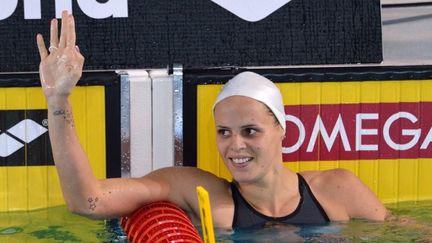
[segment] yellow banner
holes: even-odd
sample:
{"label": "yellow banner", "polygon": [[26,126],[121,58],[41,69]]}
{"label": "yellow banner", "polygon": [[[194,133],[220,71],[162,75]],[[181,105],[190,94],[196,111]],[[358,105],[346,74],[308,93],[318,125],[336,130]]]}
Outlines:
{"label": "yellow banner", "polygon": [[[23,88],[17,87],[15,88],[0,88],[0,207],[0,212],[19,210],[28,210],[56,206],[64,203],[56,170],[52,163],[48,134],[48,128],[46,118],[46,103],[40,88],[36,87]],[[88,155],[94,172],[97,178],[105,178],[106,165],[105,140],[105,95],[103,86],[89,86],[85,87],[77,87],[70,98],[74,108],[74,115],[76,127],[80,141]]]}

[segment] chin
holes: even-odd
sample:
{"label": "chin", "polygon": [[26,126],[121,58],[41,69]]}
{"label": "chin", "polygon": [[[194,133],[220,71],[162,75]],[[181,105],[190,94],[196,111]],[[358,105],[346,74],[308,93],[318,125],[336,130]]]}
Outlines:
{"label": "chin", "polygon": [[238,183],[251,183],[255,181],[251,176],[241,175],[233,175],[233,180],[237,182]]}

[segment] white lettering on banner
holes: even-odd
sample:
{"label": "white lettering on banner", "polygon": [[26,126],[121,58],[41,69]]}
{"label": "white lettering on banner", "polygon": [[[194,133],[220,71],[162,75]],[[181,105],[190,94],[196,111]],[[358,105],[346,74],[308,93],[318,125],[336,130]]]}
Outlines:
{"label": "white lettering on banner", "polygon": [[420,149],[427,149],[427,148],[432,141],[432,128],[431,128],[428,133],[421,146]]}
{"label": "white lettering on banner", "polygon": [[4,0],[6,1],[2,1],[2,5],[0,9],[0,20],[6,19],[7,18],[11,16],[15,10],[17,6],[18,2],[18,0]]}
{"label": "white lettering on banner", "polygon": [[290,115],[286,115],[286,121],[289,121],[295,124],[297,127],[299,131],[299,137],[297,141],[293,146],[287,147],[283,147],[282,150],[283,153],[291,153],[296,151],[300,148],[304,141],[306,135],[305,128],[301,120],[294,116]]}
{"label": "white lettering on banner", "polygon": [[40,0],[24,0],[24,15],[26,19],[41,19],[41,4]]}
{"label": "white lettering on banner", "polygon": [[398,144],[393,141],[390,136],[390,128],[393,123],[397,120],[401,118],[405,118],[409,120],[413,123],[417,123],[417,119],[415,116],[408,112],[399,112],[395,114],[394,114],[388,118],[384,125],[383,131],[383,135],[386,142],[389,146],[395,150],[407,150],[411,148],[416,145],[420,137],[420,135],[421,129],[402,129],[402,135],[407,136],[413,136],[413,139],[409,142],[405,144]]}
{"label": "white lettering on banner", "polygon": [[56,18],[60,19],[62,15],[62,11],[65,10],[66,10],[70,13],[72,13],[72,1],[68,0],[56,0],[55,3],[56,14]]}
{"label": "white lettering on banner", "polygon": [[282,155],[285,162],[304,161],[364,160],[391,159],[432,158],[432,112],[432,102],[421,102],[374,103],[326,104],[285,105],[287,135],[282,142]]}
{"label": "white lettering on banner", "polygon": [[319,133],[321,134],[327,148],[329,152],[330,151],[333,145],[338,133],[340,134],[345,151],[351,151],[351,147],[350,147],[348,139],[344,125],[342,121],[342,120],[340,113],[330,136],[328,134],[324,124],[320,116],[321,115],[318,115],[315,123],[309,143],[306,151],[309,152],[313,151],[313,149],[317,140],[318,135]]}
{"label": "white lettering on banner", "polygon": [[247,21],[252,22],[260,21],[291,1],[291,0],[241,0],[210,0],[213,2],[226,9],[237,16]]}
{"label": "white lettering on banner", "polygon": [[127,0],[110,0],[105,3],[98,3],[97,1],[83,0],[78,0],[78,4],[81,8],[83,12],[87,14],[90,18],[101,19],[111,17],[115,17],[119,18],[124,17],[128,17],[128,7]]}
{"label": "white lettering on banner", "polygon": [[[77,0],[77,2],[84,14],[91,18],[100,19],[111,17],[118,18],[123,18],[128,17],[128,0],[109,0],[104,3],[100,3],[95,0]],[[24,19],[41,19],[41,0],[24,0]],[[0,20],[3,20],[11,16],[15,11],[17,7],[18,0],[3,0],[2,5],[0,9]],[[56,0],[55,2],[56,18],[61,18],[61,11],[66,10],[72,14],[72,0]]]}
{"label": "white lettering on banner", "polygon": [[[343,146],[345,151],[351,151],[351,148],[343,120],[341,114],[338,114],[337,120],[330,135],[329,135],[319,114],[314,124],[306,151],[308,152],[312,152],[318,138],[318,134],[321,134],[328,151],[331,150],[338,134],[340,134]],[[417,123],[418,118],[409,112],[399,112],[392,115],[385,121],[382,132],[384,140],[389,147],[395,150],[408,150],[414,147],[419,142],[422,130],[421,128],[415,129],[406,129],[402,128],[400,131],[402,136],[412,136],[412,138],[409,142],[401,144],[396,143],[390,136],[390,130],[392,125],[399,119],[408,119],[413,124]],[[355,135],[356,151],[378,151],[378,144],[370,144],[366,145],[362,143],[362,137],[366,135],[379,135],[378,129],[364,129],[362,126],[363,120],[375,120],[379,118],[378,113],[356,113],[355,128]],[[298,138],[293,146],[283,147],[283,153],[293,153],[300,149],[307,135],[305,127],[302,121],[294,115],[286,115],[286,121],[295,124],[299,132]],[[432,141],[432,128],[431,126],[420,147],[421,150],[427,149]]]}
{"label": "white lettering on banner", "polygon": [[363,129],[362,124],[362,120],[369,120],[378,119],[380,116],[376,113],[361,113],[356,115],[356,150],[359,151],[377,151],[378,149],[378,145],[370,145],[372,144],[366,145],[362,144],[362,136],[365,135],[377,135],[379,130],[375,129]]}

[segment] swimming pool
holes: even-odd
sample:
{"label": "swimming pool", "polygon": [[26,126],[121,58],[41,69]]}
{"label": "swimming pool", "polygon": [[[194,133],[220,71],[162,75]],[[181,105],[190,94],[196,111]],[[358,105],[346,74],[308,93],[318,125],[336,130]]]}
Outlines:
{"label": "swimming pool", "polygon": [[[432,201],[417,202],[410,202],[386,205],[396,218],[392,221],[381,223],[357,220],[341,223],[333,223],[323,226],[286,226],[278,225],[259,230],[251,230],[239,232],[235,232],[224,230],[216,230],[217,242],[229,243],[264,242],[432,242]],[[94,221],[69,213],[64,206],[50,208],[27,212],[18,212],[0,213],[0,242],[20,242],[49,242],[126,242],[124,234],[118,225],[118,220],[104,221]]]}
{"label": "swimming pool", "polygon": [[270,227],[262,230],[239,232],[232,234],[223,233],[219,232],[219,242],[309,242],[382,242],[432,242],[432,200],[418,203],[409,202],[396,204],[386,205],[391,211],[393,215],[393,219],[387,222],[370,222],[362,220],[352,220],[348,222],[338,223],[332,223],[325,226],[306,226],[302,227],[294,226],[282,226]]}
{"label": "swimming pool", "polygon": [[126,242],[125,237],[123,237],[122,232],[118,227],[117,220],[105,221],[90,220],[80,216],[71,214],[65,206],[49,208],[26,212],[16,212],[0,213],[0,242],[14,243],[31,242],[40,243],[75,242]]}

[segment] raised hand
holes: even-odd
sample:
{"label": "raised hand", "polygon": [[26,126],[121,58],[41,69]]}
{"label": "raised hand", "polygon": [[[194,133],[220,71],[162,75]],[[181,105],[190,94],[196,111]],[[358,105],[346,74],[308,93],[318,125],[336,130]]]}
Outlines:
{"label": "raised hand", "polygon": [[58,22],[55,18],[51,21],[50,38],[50,46],[47,51],[44,40],[41,34],[37,34],[37,44],[41,60],[39,69],[41,84],[45,95],[47,99],[60,96],[68,96],[80,78],[82,74],[84,59],[76,45],[75,22],[73,16],[67,13],[67,11],[63,11],[62,16],[62,22],[60,40],[58,36]]}

